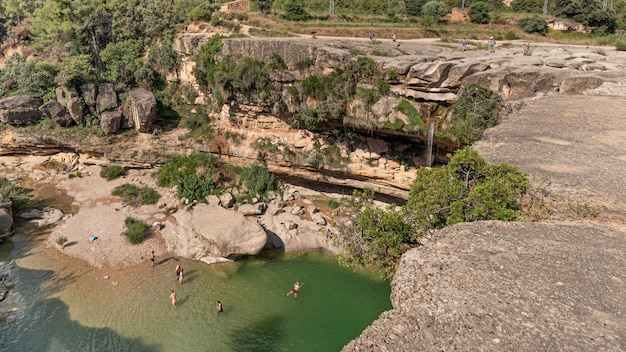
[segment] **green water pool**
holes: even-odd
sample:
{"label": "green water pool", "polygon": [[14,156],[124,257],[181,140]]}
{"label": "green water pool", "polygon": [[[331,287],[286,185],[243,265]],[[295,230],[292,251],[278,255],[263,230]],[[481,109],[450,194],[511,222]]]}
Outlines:
{"label": "green water pool", "polygon": [[[0,351],[177,351],[338,351],[384,311],[392,308],[389,299],[390,285],[368,272],[357,272],[338,266],[335,256],[319,252],[296,254],[272,253],[259,258],[247,258],[236,262],[211,265],[172,257],[157,258],[157,265],[152,268],[147,262],[126,270],[110,271],[93,268],[80,261],[68,258],[56,250],[37,245],[42,236],[19,235],[0,245],[0,260],[15,260],[16,294],[20,316],[16,323],[0,328]],[[173,271],[179,260],[185,270],[185,282],[181,287]],[[296,280],[304,283],[297,298],[285,296]],[[171,305],[169,296],[172,289],[176,291],[179,301],[176,308]],[[217,314],[216,300],[223,302],[224,312]]]}

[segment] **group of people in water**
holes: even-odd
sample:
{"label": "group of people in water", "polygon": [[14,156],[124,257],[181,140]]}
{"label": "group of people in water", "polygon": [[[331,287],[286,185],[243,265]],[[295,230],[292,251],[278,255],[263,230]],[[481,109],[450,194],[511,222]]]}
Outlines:
{"label": "group of people in water", "polygon": [[[175,268],[175,274],[180,285],[184,284],[183,283],[184,275],[184,270],[181,266],[180,261]],[[293,294],[296,299],[300,288],[303,284],[297,281],[294,283],[294,288],[287,293],[286,296]],[[176,307],[176,305],[178,298],[176,292],[172,289],[169,297],[171,301],[172,306]],[[217,299],[216,305],[217,313],[223,312],[223,305],[221,301]],[[155,258],[155,254],[153,250],[150,255],[151,265],[154,268]]]}

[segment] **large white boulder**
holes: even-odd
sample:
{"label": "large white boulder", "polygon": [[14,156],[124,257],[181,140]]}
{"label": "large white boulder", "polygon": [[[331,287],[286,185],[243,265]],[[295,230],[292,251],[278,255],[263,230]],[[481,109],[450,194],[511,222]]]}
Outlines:
{"label": "large white boulder", "polygon": [[202,259],[208,257],[236,258],[245,255],[256,255],[262,250],[267,242],[267,236],[263,228],[256,222],[247,218],[242,214],[232,210],[228,210],[216,205],[209,205],[200,203],[191,210],[177,212],[173,215],[177,218],[178,226],[166,226],[165,230],[170,229],[171,231],[162,232],[172,250],[180,256],[193,259]]}

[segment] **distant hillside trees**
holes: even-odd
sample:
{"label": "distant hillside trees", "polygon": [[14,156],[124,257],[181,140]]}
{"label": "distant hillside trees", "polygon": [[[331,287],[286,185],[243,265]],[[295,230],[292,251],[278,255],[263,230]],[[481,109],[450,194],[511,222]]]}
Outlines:
{"label": "distant hillside trees", "polygon": [[490,23],[490,9],[489,5],[485,2],[476,2],[469,7],[468,14],[470,18],[471,22],[482,24],[486,24]]}
{"label": "distant hillside trees", "polygon": [[272,8],[273,2],[273,0],[253,0],[254,5],[258,10],[264,14],[266,14],[270,13]]}

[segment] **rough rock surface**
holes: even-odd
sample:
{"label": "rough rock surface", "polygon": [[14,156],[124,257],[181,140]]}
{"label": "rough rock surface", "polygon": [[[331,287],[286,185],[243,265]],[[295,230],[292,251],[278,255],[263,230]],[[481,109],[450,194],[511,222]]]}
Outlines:
{"label": "rough rock surface", "polygon": [[168,244],[168,247],[179,255],[188,258],[204,260],[208,257],[234,258],[244,255],[254,255],[259,253],[267,242],[267,235],[261,226],[254,221],[247,218],[242,214],[216,206],[200,203],[188,211],[179,211],[173,214],[178,223],[167,227],[168,232],[163,230],[162,234]]}
{"label": "rough rock surface", "polygon": [[101,114],[100,121],[100,126],[103,131],[106,135],[112,134],[116,132],[120,129],[122,118],[122,113],[116,110],[112,111],[108,111]]}
{"label": "rough rock surface", "polygon": [[55,100],[50,100],[50,101],[39,107],[39,111],[50,119],[55,122],[62,127],[69,127],[74,121],[70,115],[65,107],[60,103]]}
{"label": "rough rock surface", "polygon": [[114,109],[118,106],[117,103],[117,93],[116,95],[114,84],[109,82],[101,83],[98,89],[98,94],[96,100],[96,106],[99,113]]}
{"label": "rough rock surface", "polygon": [[38,109],[43,103],[43,99],[37,96],[29,95],[27,96],[14,96],[0,100],[0,122],[15,125],[22,125],[36,123],[41,120],[42,114]]}
{"label": "rough rock surface", "polygon": [[82,124],[84,117],[83,109],[79,93],[76,89],[62,86],[56,88],[56,93],[57,101],[64,106],[65,106],[71,117],[77,124]]}
{"label": "rough rock surface", "polygon": [[156,99],[153,93],[143,88],[135,88],[128,92],[125,99],[123,109],[124,116],[128,121],[128,126],[133,127],[140,132],[149,132],[156,121],[157,116],[156,105]]}
{"label": "rough rock surface", "polygon": [[429,245],[406,252],[393,282],[391,298],[394,309],[384,313],[354,341],[344,347],[343,351],[442,351],[453,350],[478,351],[626,351],[626,249],[624,245],[625,233],[598,226],[558,222],[524,223],[478,222],[457,225],[437,232]]}
{"label": "rough rock surface", "polygon": [[486,131],[482,140],[473,145],[489,162],[517,164],[529,173],[545,177],[545,188],[556,201],[552,204],[556,217],[565,217],[582,204],[599,209],[599,215],[595,219],[580,213],[570,221],[557,221],[537,223],[487,222],[460,224],[437,232],[429,243],[405,254],[392,284],[391,298],[394,309],[384,313],[356,339],[344,347],[344,351],[482,350],[487,351],[519,350],[528,351],[626,351],[626,341],[626,192],[622,184],[626,178],[626,146],[623,142],[626,132],[626,124],[622,114],[623,98],[600,96],[560,96],[547,99],[525,100],[497,126]]}

